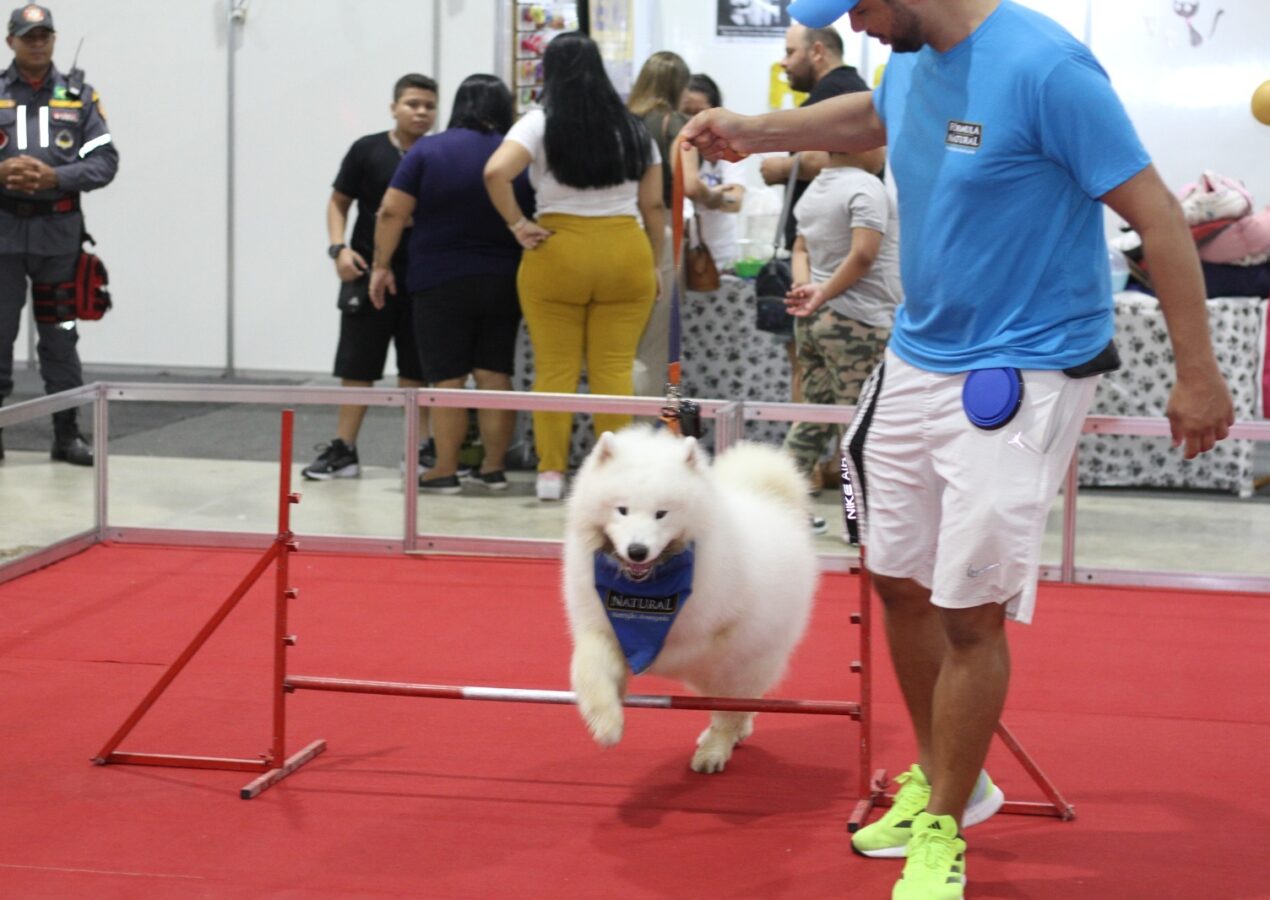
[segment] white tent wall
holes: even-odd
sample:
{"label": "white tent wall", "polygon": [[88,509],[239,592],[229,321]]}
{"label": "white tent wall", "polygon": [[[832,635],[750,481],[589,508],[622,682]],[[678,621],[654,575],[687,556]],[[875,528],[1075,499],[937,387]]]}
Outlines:
{"label": "white tent wall", "polygon": [[[355,137],[391,126],[388,110],[394,80],[414,70],[439,77],[444,124],[455,86],[471,71],[496,71],[496,3],[486,0],[250,0],[235,56],[235,195],[234,366],[240,370],[330,371],[338,327],[332,266],[326,256],[325,205],[341,158]],[[227,365],[227,3],[222,0],[132,0],[128,4],[62,0],[51,5],[58,30],[57,63],[66,69],[81,35],[87,39],[79,61],[102,96],[122,159],[116,182],[84,199],[89,224],[109,269],[117,307],[102,321],[82,324],[81,355],[87,363],[221,369]],[[439,2],[444,40],[433,41]],[[19,361],[28,356],[25,333],[15,347]],[[442,45],[439,73],[433,51]]]}
{"label": "white tent wall", "polygon": [[1226,0],[1189,4],[1198,8],[1190,21],[1201,41],[1194,45],[1186,21],[1175,12],[1171,0],[1098,1],[1093,10],[1091,46],[1111,77],[1161,175],[1173,190],[1193,181],[1206,169],[1245,181],[1259,209],[1270,203],[1270,127],[1260,123],[1251,115],[1250,104],[1255,88],[1270,77],[1270,4],[1265,0]]}
{"label": "white tent wall", "polygon": [[[329,372],[338,327],[332,266],[325,256],[324,208],[340,160],[353,138],[390,126],[387,109],[393,81],[408,70],[432,74],[440,81],[443,127],[456,84],[473,71],[507,74],[497,0],[250,0],[236,55],[234,365],[237,370]],[[227,365],[227,0],[132,0],[127,4],[94,0],[58,0],[52,6],[59,33],[56,61],[67,69],[80,36],[86,39],[80,62],[102,95],[122,157],[117,182],[85,199],[88,224],[110,269],[117,306],[103,321],[82,325],[81,355],[87,363],[221,369]],[[1270,77],[1270,7],[1262,0],[1225,0],[1220,4],[1202,3],[1193,21],[1205,39],[1195,47],[1171,0],[1024,1],[1093,43],[1169,185],[1178,186],[1208,168],[1246,180],[1260,205],[1270,202],[1270,129],[1251,118],[1247,104],[1255,86]],[[694,69],[715,75],[734,109],[757,113],[766,107],[769,65],[781,57],[783,42],[726,42],[714,39],[714,4],[703,0],[636,0],[636,61],[663,47],[678,50]],[[842,21],[848,61],[862,67],[867,78],[886,57],[886,48],[851,34]],[[19,361],[28,354],[24,335],[15,348]]]}
{"label": "white tent wall", "polygon": [[[432,57],[433,4],[416,0],[377,0],[373,3],[332,0],[253,0],[237,58],[236,251],[235,311],[236,369],[330,371],[337,340],[339,316],[335,307],[338,286],[326,249],[325,209],[341,159],[355,138],[393,126],[389,110],[394,82],[407,71],[435,75]],[[441,95],[452,96],[453,86],[438,78]]]}

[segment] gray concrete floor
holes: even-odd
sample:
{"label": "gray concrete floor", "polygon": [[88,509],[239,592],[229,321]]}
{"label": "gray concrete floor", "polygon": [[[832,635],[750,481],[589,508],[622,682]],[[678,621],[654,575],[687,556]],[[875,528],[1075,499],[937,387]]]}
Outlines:
{"label": "gray concrete floor", "polygon": [[[112,403],[108,479],[108,522],[115,526],[237,532],[272,532],[276,524],[278,409],[257,406]],[[1085,489],[1078,496],[1077,564],[1082,566],[1270,576],[1270,493],[1244,499],[1212,493]],[[312,458],[311,444],[330,439],[335,408],[302,407],[298,414],[293,488],[304,495],[293,513],[293,528],[300,535],[401,538],[405,525],[405,495],[401,471],[402,417],[398,410],[371,410],[359,441],[364,472],[361,478],[318,483],[301,480],[298,470]],[[21,556],[94,525],[93,471],[49,461],[43,422],[5,430],[6,459],[0,465],[0,509],[19,513],[0,517],[0,560]],[[457,537],[558,538],[562,532],[562,504],[541,503],[533,497],[533,472],[513,471],[509,492],[492,493],[482,487],[467,487],[459,496],[416,496],[419,533]],[[841,517],[835,493],[825,490],[817,500],[818,512],[830,521],[830,533],[816,539],[822,554],[854,556],[856,552],[841,541]],[[215,382],[209,375],[150,372],[89,371],[87,380]],[[1057,565],[1061,554],[1061,497],[1050,517],[1042,561]],[[14,399],[38,395],[40,385],[27,372]],[[1270,472],[1270,446],[1260,446],[1259,471]],[[288,383],[330,384],[332,379],[316,376]],[[125,411],[125,407],[152,407],[147,411]]]}

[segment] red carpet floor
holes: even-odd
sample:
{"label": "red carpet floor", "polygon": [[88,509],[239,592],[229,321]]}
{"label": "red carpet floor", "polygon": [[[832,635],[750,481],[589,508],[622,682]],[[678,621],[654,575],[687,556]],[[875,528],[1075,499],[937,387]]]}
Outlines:
{"label": "red carpet floor", "polygon": [[[241,552],[102,546],[0,588],[0,897],[555,898],[887,897],[900,863],[852,856],[843,826],[854,802],[856,724],[838,718],[766,715],[722,776],[695,776],[686,765],[706,712],[630,710],[624,742],[605,752],[591,743],[573,708],[306,693],[291,698],[289,753],[320,736],[328,752],[256,800],[238,800],[243,773],[88,764],[92,757],[257,557]],[[1270,810],[1262,784],[1270,746],[1270,601],[1263,597],[1047,587],[1034,626],[1014,628],[1015,680],[1005,720],[1078,811],[1076,822],[1002,815],[970,831],[970,898],[1270,898]],[[293,674],[439,683],[566,688],[568,647],[553,563],[310,555],[293,556]],[[270,577],[266,576],[120,750],[253,757],[269,748]],[[826,577],[812,628],[779,695],[855,700],[852,578]],[[901,770],[911,761],[912,746],[882,652],[875,766]],[[989,766],[1009,797],[1041,799],[1011,756],[997,748]],[[655,694],[675,686],[643,678],[633,688]]]}

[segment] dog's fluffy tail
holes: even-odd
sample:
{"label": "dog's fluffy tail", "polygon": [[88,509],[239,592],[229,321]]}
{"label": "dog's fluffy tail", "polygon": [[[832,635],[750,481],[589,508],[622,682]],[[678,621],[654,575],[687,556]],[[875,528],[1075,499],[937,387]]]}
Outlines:
{"label": "dog's fluffy tail", "polygon": [[800,512],[808,512],[810,485],[799,472],[790,457],[777,448],[759,443],[741,442],[729,449],[718,458],[714,465],[716,476],[736,486],[770,496]]}

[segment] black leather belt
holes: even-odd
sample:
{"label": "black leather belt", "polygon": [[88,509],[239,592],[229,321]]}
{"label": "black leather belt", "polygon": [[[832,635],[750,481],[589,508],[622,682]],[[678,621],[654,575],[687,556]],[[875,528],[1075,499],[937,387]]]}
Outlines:
{"label": "black leather belt", "polygon": [[70,196],[56,200],[23,200],[8,196],[0,195],[0,209],[20,218],[74,213],[80,211],[80,203],[78,195]]}

